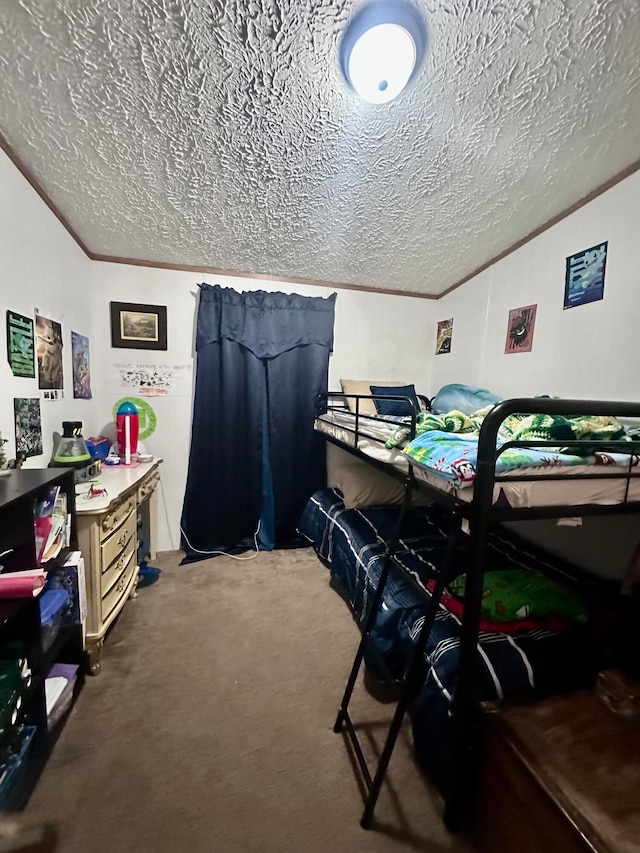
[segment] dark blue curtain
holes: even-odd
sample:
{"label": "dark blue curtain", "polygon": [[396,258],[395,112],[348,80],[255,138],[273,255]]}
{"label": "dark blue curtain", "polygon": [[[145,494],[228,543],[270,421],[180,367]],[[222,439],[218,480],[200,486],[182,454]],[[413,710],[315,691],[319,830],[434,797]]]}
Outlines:
{"label": "dark blue curtain", "polygon": [[205,558],[215,551],[238,553],[254,547],[254,536],[260,524],[258,539],[261,549],[305,544],[296,533],[297,521],[310,494],[326,483],[324,442],[313,431],[317,395],[327,390],[329,356],[333,346],[335,294],[325,299],[259,291],[240,293],[228,288],[203,284],[200,289],[196,338],[197,363],[190,457],[181,523],[181,545],[186,555],[183,563]]}

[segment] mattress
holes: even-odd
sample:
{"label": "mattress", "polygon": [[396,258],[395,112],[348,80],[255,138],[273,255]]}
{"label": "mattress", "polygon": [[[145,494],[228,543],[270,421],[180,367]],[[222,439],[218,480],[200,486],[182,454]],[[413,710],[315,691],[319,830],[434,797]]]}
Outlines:
{"label": "mattress", "polygon": [[[593,682],[598,666],[590,626],[578,625],[560,633],[537,628],[512,634],[479,632],[476,697],[479,702],[526,693],[534,689],[568,689]],[[393,532],[399,507],[375,507],[359,510],[345,508],[338,490],[325,488],[311,496],[299,521],[298,531],[312,543],[319,556],[329,565],[332,580],[338,585],[359,622],[363,621],[383,568],[387,541]],[[422,593],[395,569],[389,576],[371,635],[392,673],[400,678],[419,635],[430,598],[426,587],[443,558],[447,540],[449,515],[438,507],[413,507],[407,513],[397,558],[402,567],[423,589]],[[440,605],[425,651],[425,678],[412,714],[417,757],[439,782],[450,765],[449,711],[455,687],[459,649],[460,620]],[[510,536],[493,534],[487,548],[487,563],[496,566],[516,565],[534,567],[546,559]]]}
{"label": "mattress", "polygon": [[[621,469],[620,479],[609,479],[611,468],[607,466],[577,465],[562,469],[563,480],[550,479],[545,482],[545,476],[554,477],[558,475],[558,468],[522,468],[509,473],[517,480],[496,481],[493,493],[493,502],[513,509],[539,507],[594,505],[608,506],[621,504],[627,501],[640,501],[640,477],[631,478],[627,492],[627,482]],[[385,449],[384,443],[398,427],[396,422],[385,422],[361,416],[359,420],[357,442],[355,431],[355,416],[346,412],[333,410],[316,418],[315,429],[350,447],[356,448],[365,455],[393,466],[404,472],[409,472],[409,458],[399,449]],[[462,488],[413,461],[412,474],[416,480],[424,482],[461,501],[468,503],[473,500],[473,486]],[[590,479],[581,479],[575,476],[589,474]],[[537,477],[533,481],[527,477]]]}

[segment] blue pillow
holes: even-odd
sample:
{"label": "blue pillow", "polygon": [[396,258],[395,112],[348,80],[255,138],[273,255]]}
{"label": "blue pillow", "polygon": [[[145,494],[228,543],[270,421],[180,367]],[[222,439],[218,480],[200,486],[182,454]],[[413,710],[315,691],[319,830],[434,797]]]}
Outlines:
{"label": "blue pillow", "polygon": [[432,401],[432,410],[434,414],[441,414],[455,410],[460,411],[467,415],[486,407],[498,403],[501,399],[487,389],[457,383],[453,383],[444,386],[440,389]]}
{"label": "blue pillow", "polygon": [[[409,401],[375,399],[374,401],[378,415],[410,416],[415,412]],[[420,407],[415,390],[415,385],[410,385],[394,387],[378,386],[370,386],[371,393],[377,397],[400,396],[408,397],[412,402],[415,407],[416,413],[420,411]]]}

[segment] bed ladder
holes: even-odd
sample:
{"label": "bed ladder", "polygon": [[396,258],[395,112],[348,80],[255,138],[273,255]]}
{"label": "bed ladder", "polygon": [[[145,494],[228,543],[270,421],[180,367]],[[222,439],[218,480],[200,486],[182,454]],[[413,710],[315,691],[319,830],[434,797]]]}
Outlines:
{"label": "bed ladder", "polygon": [[[420,676],[424,666],[424,652],[445,586],[451,579],[455,551],[459,543],[462,521],[461,513],[456,507],[451,513],[451,527],[443,564],[436,578],[436,585],[431,594],[424,620],[405,669],[404,677],[399,683],[393,679],[384,659],[371,638],[371,634],[387,580],[392,568],[401,573],[416,588],[424,594],[415,582],[393,559],[399,546],[402,525],[406,511],[411,503],[411,482],[405,482],[405,497],[391,542],[388,547],[377,588],[369,607],[362,629],[362,634],[333,729],[335,733],[346,733],[355,755],[367,794],[360,824],[364,829],[370,828],[375,807],[403,720],[410,706],[417,696],[421,686]],[[397,698],[397,704],[375,771],[371,773],[359,741],[354,724],[348,712],[348,708],[363,660],[368,649],[373,652]]]}

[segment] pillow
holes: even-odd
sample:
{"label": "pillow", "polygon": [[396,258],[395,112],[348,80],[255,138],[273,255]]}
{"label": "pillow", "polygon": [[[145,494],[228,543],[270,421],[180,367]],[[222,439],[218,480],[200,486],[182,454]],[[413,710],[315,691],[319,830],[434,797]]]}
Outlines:
{"label": "pillow", "polygon": [[441,388],[431,402],[433,414],[441,414],[456,410],[469,415],[489,405],[494,405],[502,400],[487,389],[455,383],[445,385]]}
{"label": "pillow", "polygon": [[[397,505],[402,503],[404,498],[404,487],[402,482],[370,465],[360,463],[343,466],[335,471],[335,485],[343,495],[344,504],[347,509],[381,505]],[[423,506],[432,502],[415,489],[412,494],[412,505]]]}
{"label": "pillow", "polygon": [[396,396],[401,396],[408,397],[413,404],[413,406],[407,401],[378,399],[374,400],[377,412],[380,415],[409,416],[420,411],[420,406],[416,394],[414,384],[411,385],[387,387],[385,386],[370,385],[371,393],[379,397]]}
{"label": "pillow", "polygon": [[[340,379],[341,390],[344,394],[371,395],[371,385],[386,387],[401,385],[399,381],[352,380],[350,379]],[[377,412],[373,400],[361,400],[359,407],[359,414],[376,416]],[[347,397],[346,402],[350,411],[355,414],[356,410],[356,400],[352,398]]]}

